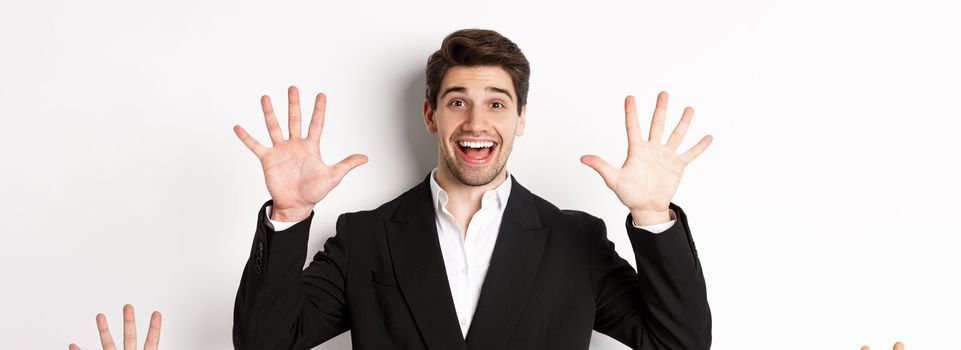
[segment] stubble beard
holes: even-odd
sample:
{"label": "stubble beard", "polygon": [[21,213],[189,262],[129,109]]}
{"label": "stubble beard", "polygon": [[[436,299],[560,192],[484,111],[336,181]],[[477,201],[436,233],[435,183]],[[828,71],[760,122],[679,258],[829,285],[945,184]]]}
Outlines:
{"label": "stubble beard", "polygon": [[448,152],[442,149],[440,150],[443,155],[443,159],[451,174],[460,182],[466,185],[473,186],[481,186],[489,184],[496,179],[506,164],[507,159],[512,149],[512,141],[510,145],[501,143],[497,149],[498,154],[494,155],[490,164],[482,169],[474,170],[461,166],[458,157],[456,149],[451,149],[452,152]]}

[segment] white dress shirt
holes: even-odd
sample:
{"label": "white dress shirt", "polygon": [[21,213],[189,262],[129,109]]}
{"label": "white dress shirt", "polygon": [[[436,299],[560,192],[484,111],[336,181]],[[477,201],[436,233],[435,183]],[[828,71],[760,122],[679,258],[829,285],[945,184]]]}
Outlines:
{"label": "white dress shirt", "polygon": [[[435,179],[436,168],[431,172],[430,185],[432,200],[435,210],[435,220],[437,232],[451,294],[463,336],[466,337],[479,300],[481,290],[490,262],[499,231],[501,220],[511,192],[512,181],[509,174],[504,182],[496,188],[487,191],[483,194],[479,211],[474,214],[467,226],[466,234],[461,231],[454,217],[447,209],[448,197],[447,192],[441,188]],[[635,227],[655,233],[661,233],[674,225],[675,219],[661,224]],[[275,231],[283,231],[297,223],[268,220]],[[266,213],[269,219],[271,207],[267,206]]]}

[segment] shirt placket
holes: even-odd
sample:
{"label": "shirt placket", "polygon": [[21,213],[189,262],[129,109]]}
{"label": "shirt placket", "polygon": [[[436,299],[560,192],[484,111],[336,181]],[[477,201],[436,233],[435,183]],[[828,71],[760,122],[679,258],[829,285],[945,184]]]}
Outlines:
{"label": "shirt placket", "polygon": [[[456,235],[456,239],[458,243],[458,255],[456,260],[460,262],[460,266],[455,267],[457,272],[456,277],[451,282],[456,284],[459,287],[457,291],[452,291],[458,318],[461,328],[465,330],[472,316],[467,305],[470,295],[470,287],[469,270],[467,267],[469,264],[467,249],[465,245],[464,233],[460,231],[455,219],[451,213],[446,209],[446,200],[441,205],[442,211],[445,215],[448,225],[454,232],[449,233]],[[470,227],[470,223],[468,223],[468,232],[471,232]]]}
{"label": "shirt placket", "polygon": [[481,207],[468,223],[466,234],[460,230],[453,215],[446,208],[446,200],[441,201],[440,206],[448,223],[448,227],[456,234],[459,250],[457,260],[462,265],[457,268],[457,278],[451,278],[459,287],[457,292],[452,291],[456,309],[459,322],[465,334],[471,322],[474,310],[471,300],[476,300],[472,286],[474,279],[481,277],[472,275],[473,271],[472,263],[476,258],[480,233],[484,228],[494,204],[495,194],[491,192],[484,195]]}

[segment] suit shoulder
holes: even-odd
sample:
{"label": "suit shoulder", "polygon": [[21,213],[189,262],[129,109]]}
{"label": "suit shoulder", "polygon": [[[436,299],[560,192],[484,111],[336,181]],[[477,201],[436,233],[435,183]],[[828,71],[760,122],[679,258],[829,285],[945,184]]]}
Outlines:
{"label": "suit shoulder", "polygon": [[349,212],[344,213],[340,216],[347,218],[351,221],[358,222],[369,222],[380,221],[380,219],[386,219],[391,217],[395,213],[405,200],[405,197],[416,195],[417,191],[421,190],[422,185],[417,185],[396,196],[396,197],[372,209]]}
{"label": "suit shoulder", "polygon": [[353,221],[368,221],[376,219],[389,218],[399,205],[399,197],[371,209],[348,212],[343,213],[341,216]]}
{"label": "suit shoulder", "polygon": [[578,226],[603,224],[603,220],[584,211],[569,209],[561,209],[552,203],[535,194],[532,193],[539,213],[546,221],[554,223],[559,223],[563,225],[576,225]]}

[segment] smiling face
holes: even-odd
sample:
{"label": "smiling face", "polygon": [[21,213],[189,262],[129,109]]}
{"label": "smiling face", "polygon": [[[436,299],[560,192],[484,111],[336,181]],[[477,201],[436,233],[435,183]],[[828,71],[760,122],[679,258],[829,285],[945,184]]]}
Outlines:
{"label": "smiling face", "polygon": [[448,69],[444,75],[438,90],[436,110],[431,109],[429,101],[424,101],[424,118],[428,131],[437,135],[438,149],[438,171],[447,171],[462,184],[473,186],[482,186],[488,184],[504,172],[506,163],[511,151],[515,136],[521,136],[524,131],[526,106],[522,106],[518,114],[517,99],[510,75],[500,66],[456,66]]}

